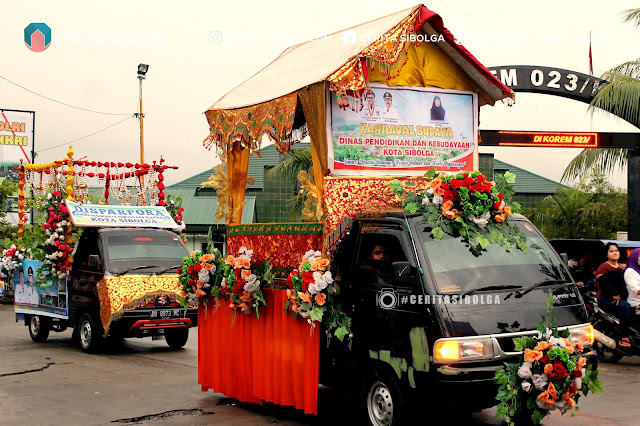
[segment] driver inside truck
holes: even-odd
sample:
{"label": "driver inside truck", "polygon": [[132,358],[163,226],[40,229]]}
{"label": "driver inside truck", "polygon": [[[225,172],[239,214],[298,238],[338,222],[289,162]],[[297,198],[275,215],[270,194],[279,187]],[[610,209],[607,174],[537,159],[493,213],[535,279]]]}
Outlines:
{"label": "driver inside truck", "polygon": [[388,244],[381,241],[376,241],[371,244],[367,250],[368,256],[362,266],[362,270],[367,274],[367,282],[379,284],[390,284],[392,275],[391,266],[391,251]]}

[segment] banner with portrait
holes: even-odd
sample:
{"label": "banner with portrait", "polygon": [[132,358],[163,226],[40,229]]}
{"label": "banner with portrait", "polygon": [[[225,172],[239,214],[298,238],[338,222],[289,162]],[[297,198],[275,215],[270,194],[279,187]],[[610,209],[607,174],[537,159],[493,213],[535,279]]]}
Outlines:
{"label": "banner with portrait", "polygon": [[333,175],[398,176],[420,176],[433,167],[439,171],[452,172],[477,170],[478,101],[476,93],[472,92],[416,87],[391,87],[380,84],[371,84],[370,89],[363,98],[363,104],[354,110],[339,108],[334,92],[330,93],[328,117],[329,167]]}
{"label": "banner with portrait", "polygon": [[27,314],[42,315],[57,318],[68,319],[68,300],[67,283],[66,279],[60,280],[54,280],[47,277],[43,277],[40,273],[40,269],[42,262],[35,260],[23,260],[20,265],[13,278],[14,290],[14,309],[16,314]]}

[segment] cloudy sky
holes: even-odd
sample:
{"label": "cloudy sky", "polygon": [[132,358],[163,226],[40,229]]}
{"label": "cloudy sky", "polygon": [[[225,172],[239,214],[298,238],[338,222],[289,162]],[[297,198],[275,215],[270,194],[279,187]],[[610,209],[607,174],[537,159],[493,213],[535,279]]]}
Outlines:
{"label": "cloudy sky", "polygon": [[[12,2],[3,6],[2,57],[0,64],[0,108],[36,111],[36,140],[37,162],[47,162],[64,157],[68,143],[124,121],[104,131],[73,143],[77,156],[99,161],[140,161],[139,122],[130,117],[138,108],[138,83],[136,72],[139,62],[151,65],[143,86],[145,161],[161,158],[181,169],[166,173],[166,182],[171,184],[214,166],[219,160],[201,145],[209,130],[203,112],[220,97],[267,65],[288,46],[361,23],[416,5],[415,1],[358,1],[326,0],[312,3],[297,1],[244,2],[187,1],[182,3],[159,1],[109,1],[89,6],[89,2]],[[592,32],[593,66],[596,75],[624,61],[637,58],[640,30],[622,22],[621,11],[638,6],[632,2],[567,1],[563,2],[490,2],[437,0],[425,5],[442,16],[444,23],[485,66],[532,65],[555,67],[588,73],[589,32]],[[520,93],[513,107],[501,104],[482,107],[480,129],[604,131],[635,131],[631,125],[601,113],[590,119],[586,104],[558,97]],[[481,148],[481,152],[495,152],[496,158],[558,181],[567,163],[580,151],[571,149]],[[31,22],[44,22],[52,29],[53,41],[49,48],[40,54],[28,50],[23,40],[23,30]],[[77,107],[111,114],[100,114],[71,108],[38,96],[12,84],[8,80],[41,95]],[[615,185],[626,187],[626,173],[614,176]]]}

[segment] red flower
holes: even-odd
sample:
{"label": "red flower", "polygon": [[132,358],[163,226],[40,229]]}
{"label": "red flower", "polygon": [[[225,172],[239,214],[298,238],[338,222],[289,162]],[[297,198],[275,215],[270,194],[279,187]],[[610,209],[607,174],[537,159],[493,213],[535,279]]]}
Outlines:
{"label": "red flower", "polygon": [[549,376],[549,381],[556,381],[563,380],[568,376],[568,372],[564,366],[563,366],[561,361],[555,360],[553,366],[553,371]]}
{"label": "red flower", "polygon": [[303,280],[301,284],[301,291],[303,292],[307,292],[308,288],[310,283]]}
{"label": "red flower", "polygon": [[551,362],[550,357],[549,359],[548,354],[545,354],[539,361],[543,364],[547,364]]}
{"label": "red flower", "polygon": [[569,385],[568,392],[571,394],[575,394],[578,390],[577,386],[573,385],[571,385],[570,387]]}
{"label": "red flower", "polygon": [[456,179],[452,179],[450,183],[450,185],[454,188],[460,188],[463,184],[462,180]]}
{"label": "red flower", "polygon": [[454,198],[453,195],[452,191],[448,190],[446,190],[444,195],[443,196],[443,201],[445,202],[449,201],[453,201]]}
{"label": "red flower", "polygon": [[477,182],[481,182],[479,183],[486,181],[486,176],[482,175],[478,175],[476,178]]}
{"label": "red flower", "polygon": [[315,281],[312,272],[303,272],[301,275],[301,277],[304,283],[308,283],[306,284],[312,283]]}
{"label": "red flower", "polygon": [[574,379],[582,377],[582,372],[580,370],[576,369],[572,371],[571,372],[571,378]]}
{"label": "red flower", "polygon": [[193,266],[195,272],[200,272],[202,269],[202,265],[200,264],[195,264],[194,267]]}
{"label": "red flower", "polygon": [[469,177],[465,177],[463,180],[463,185],[464,187],[468,187],[472,185],[473,185],[474,181],[473,179]]}
{"label": "red flower", "polygon": [[500,201],[503,201],[504,197],[502,193],[498,193],[498,197]]}
{"label": "red flower", "polygon": [[446,183],[442,183],[441,186],[441,188],[445,190],[445,191],[450,189],[450,186],[447,184]]}
{"label": "red flower", "polygon": [[193,266],[188,266],[187,272],[188,274],[192,274],[194,271],[194,270]]}
{"label": "red flower", "polygon": [[189,279],[188,281],[189,285],[193,286],[193,284],[194,286],[196,281],[192,279]]}
{"label": "red flower", "polygon": [[182,269],[183,268],[179,267],[177,268],[177,272],[179,275],[182,274]]}
{"label": "red flower", "polygon": [[236,280],[239,276],[240,277],[242,270],[241,268],[238,268],[234,269],[234,278],[236,278]]}
{"label": "red flower", "polygon": [[236,284],[232,290],[232,292],[233,294],[238,296],[242,295],[244,291],[243,286],[244,285],[238,285],[238,280],[236,280]]}

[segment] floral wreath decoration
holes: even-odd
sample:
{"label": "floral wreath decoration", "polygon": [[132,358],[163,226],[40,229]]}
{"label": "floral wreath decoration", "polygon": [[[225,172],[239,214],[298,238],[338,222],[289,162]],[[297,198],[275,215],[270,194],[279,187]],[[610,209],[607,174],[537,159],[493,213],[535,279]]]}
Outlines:
{"label": "floral wreath decoration", "polygon": [[[251,269],[251,258],[254,252],[243,245],[239,250],[237,256],[228,255],[222,266],[224,279],[221,285],[221,292],[225,299],[230,301],[229,306],[236,314],[239,309],[246,314],[250,313],[255,309],[256,316],[259,320],[259,309],[260,305],[266,306],[260,279],[261,274]],[[263,268],[270,272],[270,268],[267,262],[263,262]]]}
{"label": "floral wreath decoration", "polygon": [[[517,227],[506,222],[509,215],[519,212],[520,208],[519,204],[513,202],[513,207],[506,205],[505,195],[497,189],[497,185],[479,172],[466,172],[450,175],[441,174],[435,178],[435,169],[431,168],[424,176],[430,179],[427,190],[417,190],[406,193],[403,187],[403,183],[396,179],[388,184],[394,194],[402,196],[405,210],[412,213],[419,212],[423,213],[426,221],[434,225],[430,235],[437,241],[441,240],[445,233],[453,237],[461,236],[468,245],[471,252],[477,256],[493,242],[502,245],[509,251],[516,247],[526,253],[527,241]],[[500,181],[509,197],[514,191],[509,185],[516,181],[514,173],[506,172],[504,176],[500,176]],[[405,182],[406,186],[416,186],[411,182]]]}
{"label": "floral wreath decoration", "polygon": [[213,249],[212,253],[192,252],[189,257],[182,258],[182,266],[178,268],[179,281],[185,294],[180,300],[181,304],[186,307],[198,307],[201,303],[206,307],[210,296],[217,302],[222,296],[220,284],[222,283],[221,266],[223,262],[223,258],[221,254],[217,249]]}
{"label": "floral wreath decoration", "polygon": [[334,336],[343,341],[345,337],[353,338],[350,327],[351,323],[351,318],[341,311],[341,306],[335,300],[336,291],[333,278],[330,269],[330,261],[322,256],[320,251],[309,250],[304,255],[298,269],[294,270],[288,275],[286,283],[288,300],[285,304],[285,312],[290,312],[295,318],[299,315],[306,319],[311,326],[315,327],[318,322],[324,324],[326,332],[329,337]]}
{"label": "floral wreath decoration", "polygon": [[30,249],[26,249],[20,246],[17,246],[12,243],[8,249],[3,249],[0,259],[0,280],[7,282],[11,281],[15,272],[18,268],[21,260],[32,258],[31,251]]}
{"label": "floral wreath decoration", "polygon": [[498,370],[495,374],[494,381],[499,385],[496,399],[500,402],[495,416],[504,418],[509,425],[513,425],[515,419],[521,418],[526,421],[530,420],[537,425],[553,410],[558,409],[563,414],[572,409],[578,410],[577,403],[580,397],[589,393],[602,393],[602,385],[598,377],[598,371],[587,365],[587,359],[580,354],[584,351],[582,343],[569,341],[569,330],[558,331],[554,319],[547,326],[547,316],[551,310],[554,295],[550,294],[547,303],[547,311],[537,328],[540,333],[539,337],[524,336],[513,339],[516,351],[524,351],[520,357],[519,362],[505,363],[505,369]]}
{"label": "floral wreath decoration", "polygon": [[73,241],[78,239],[71,239],[67,234],[68,228],[72,227],[72,223],[67,219],[68,215],[68,209],[64,202],[64,195],[59,191],[53,190],[47,194],[46,201],[42,202],[40,210],[46,214],[46,219],[42,225],[48,238],[44,242],[45,259],[43,264],[40,268],[40,272],[43,277],[51,277],[55,279],[64,279],[71,267],[73,260],[71,256],[74,250]]}

